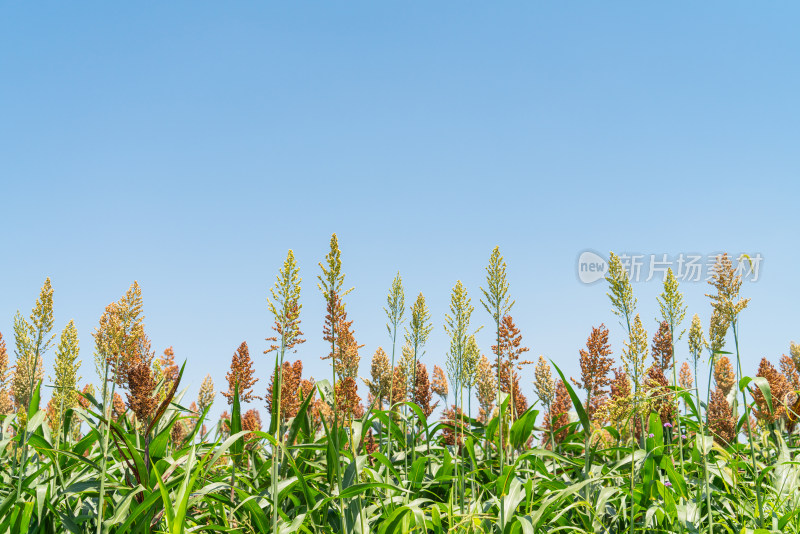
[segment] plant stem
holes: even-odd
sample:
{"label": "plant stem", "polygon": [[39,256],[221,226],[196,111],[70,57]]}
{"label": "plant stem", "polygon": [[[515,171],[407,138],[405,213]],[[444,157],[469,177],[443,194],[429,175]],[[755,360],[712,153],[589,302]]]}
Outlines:
{"label": "plant stem", "polygon": [[[681,476],[685,480],[684,454],[683,451],[683,440],[679,422],[680,418],[680,404],[677,396],[675,393],[676,421],[678,433]],[[672,349],[672,364],[673,386],[675,392],[677,393],[677,388],[678,384],[677,380],[677,376],[675,352],[675,344],[674,325],[670,326]]]}
{"label": "plant stem", "polygon": [[[749,405],[746,396],[745,389],[741,389],[743,403],[745,411],[744,415],[747,428],[750,447],[750,454],[752,463],[756,494],[759,511],[758,524],[761,529],[764,525],[764,518],[763,501],[758,480],[758,473],[751,425],[750,424],[750,416]],[[742,375],[738,338],[738,320],[735,316],[731,324],[733,329],[736,354],[738,375],[740,380]]]}
{"label": "plant stem", "polygon": [[25,466],[27,462],[27,446],[30,433],[28,432],[27,425],[29,421],[28,417],[36,379],[36,372],[40,356],[42,337],[42,331],[40,328],[37,340],[33,366],[30,371],[31,375],[27,401],[24,406],[25,410],[25,416],[26,426],[23,432],[22,450],[18,473],[17,490],[17,497],[19,500],[22,490],[22,483]]}
{"label": "plant stem", "polygon": [[[393,390],[395,367],[396,338],[397,334],[397,325],[393,323],[392,340],[391,374],[392,378],[390,381],[389,402],[389,409],[391,413],[394,410],[393,403]],[[392,461],[392,448],[391,427],[393,423],[393,419],[390,413],[389,422],[389,427],[387,430],[387,456],[390,462]],[[388,471],[387,476],[388,478]]]}
{"label": "plant stem", "polygon": [[[335,470],[339,492],[340,496],[342,489],[342,482],[340,468],[340,462],[339,458],[340,450],[338,424],[338,412],[336,404],[335,388],[336,382],[335,334],[335,329],[332,328],[331,339],[332,353],[333,357],[332,361],[333,389],[333,403],[332,407],[333,417],[332,435],[335,452]],[[340,513],[340,525],[342,533],[347,532],[344,505],[344,500],[339,496]]]}
{"label": "plant stem", "polygon": [[[275,434],[275,438],[278,445],[273,445],[273,466],[272,489],[273,503],[272,526],[273,532],[278,532],[277,528],[278,512],[278,488],[279,466],[281,447],[283,434],[281,429],[282,423],[282,413],[281,409],[282,393],[282,385],[283,363],[285,352],[285,334],[282,333],[281,340],[280,352],[276,357],[275,387],[277,387],[277,406],[273,406],[273,411],[274,415],[277,419]],[[286,326],[285,323],[282,327],[281,332],[285,332]]]}
{"label": "plant stem", "polygon": [[631,449],[631,467],[630,482],[631,486],[630,491],[630,523],[629,528],[631,533],[634,533],[635,523],[634,513],[635,511],[634,495],[635,483],[635,439],[633,439]]}
{"label": "plant stem", "polygon": [[109,402],[109,398],[113,398],[113,394],[116,383],[112,383],[111,393],[109,397],[108,390],[108,375],[109,367],[108,360],[106,360],[104,373],[103,396],[104,434],[103,445],[102,450],[103,454],[101,462],[100,485],[98,503],[98,513],[96,531],[97,534],[102,534],[102,527],[105,489],[106,476],[105,476],[108,452],[110,429],[110,418],[111,416]]}
{"label": "plant stem", "polygon": [[[505,463],[504,452],[503,426],[504,422],[503,404],[500,400],[501,384],[500,385],[501,361],[500,330],[500,300],[496,303],[494,316],[496,325],[496,333],[497,373],[498,402],[499,406],[499,443],[498,447],[499,457],[499,476],[503,476]],[[506,522],[505,517],[505,496],[501,492],[500,499],[500,523],[504,529]]]}
{"label": "plant stem", "polygon": [[[415,339],[413,351],[413,370],[414,374],[413,377],[413,381],[412,398],[413,396],[413,391],[415,391],[417,387],[417,379],[418,381],[417,372],[417,357],[418,345]],[[416,423],[412,423],[412,449],[411,453],[412,467],[415,461],[416,443]]]}
{"label": "plant stem", "polygon": [[[705,439],[703,417],[699,397],[699,387],[695,388],[699,427],[702,444],[702,448],[700,454],[703,464],[704,482],[708,521],[708,534],[713,534],[713,514],[711,506],[709,472],[708,467],[707,456],[705,453],[706,440]],[[713,374],[714,357],[712,353],[711,358],[711,370],[709,376],[709,391],[711,378]],[[695,355],[695,376],[697,379],[697,355]]]}

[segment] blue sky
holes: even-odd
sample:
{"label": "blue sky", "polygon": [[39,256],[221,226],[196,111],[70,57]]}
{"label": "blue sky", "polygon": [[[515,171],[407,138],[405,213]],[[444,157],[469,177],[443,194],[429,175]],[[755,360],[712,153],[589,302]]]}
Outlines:
{"label": "blue sky", "polygon": [[[752,303],[742,316],[741,345],[745,368],[752,373],[762,355],[776,362],[792,339],[800,340],[797,211],[800,37],[796,30],[800,10],[795,4],[709,3],[509,3],[502,6],[459,2],[239,3],[83,4],[6,2],[0,5],[0,223],[0,329],[12,350],[12,319],[17,308],[28,314],[46,275],[53,279],[57,329],[74,317],[80,332],[84,380],[94,380],[91,333],[105,305],[121,296],[134,279],[143,286],[148,331],[157,349],[173,345],[178,359],[188,359],[186,382],[193,398],[204,375],[210,372],[220,390],[233,350],[246,339],[256,360],[262,395],[272,364],[262,353],[271,322],[266,306],[267,291],[289,248],[295,249],[304,279],[302,325],[309,341],[298,352],[309,375],[329,377],[321,335],[324,304],[315,281],[332,232],[338,232],[348,284],[356,288],[346,301],[362,351],[362,375],[376,347],[390,348],[382,308],[394,272],[402,273],[409,303],[420,290],[428,298],[435,326],[424,362],[443,365],[447,342],[442,326],[451,288],[461,278],[473,298],[475,326],[490,322],[477,300],[490,250],[498,244],[508,263],[515,318],[534,357],[544,354],[575,375],[578,352],[593,325],[609,324],[616,356],[621,352],[621,331],[601,284],[582,285],[576,277],[576,258],[585,249],[653,254],[748,252],[764,256],[760,280],[743,288]],[[654,332],[659,282],[634,284],[645,326]],[[708,322],[707,285],[683,284],[689,310]],[[489,352],[489,328],[478,334],[481,347]],[[530,368],[522,390],[532,398]],[[677,358],[688,355],[682,341]]]}

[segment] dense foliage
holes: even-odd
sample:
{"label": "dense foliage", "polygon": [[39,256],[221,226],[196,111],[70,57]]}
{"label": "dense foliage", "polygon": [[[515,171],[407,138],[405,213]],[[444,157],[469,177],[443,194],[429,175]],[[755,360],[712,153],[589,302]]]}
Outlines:
{"label": "dense foliage", "polygon": [[[267,352],[276,362],[264,394],[270,426],[262,428],[260,412],[243,404],[261,399],[246,342],[235,350],[222,399],[229,407],[217,422],[206,417],[216,395],[211,377],[204,379],[197,401],[186,404],[181,383],[183,372],[170,348],[157,358],[144,331],[142,294],[137,284],[104,311],[95,333],[95,364],[101,386],[81,386],[75,324],[68,323],[55,350],[55,377],[44,380],[41,363],[53,346],[52,289],[48,280],[29,318],[16,314],[14,334],[16,360],[13,366],[0,336],[0,341],[0,473],[0,532],[275,532],[340,533],[459,532],[529,533],[540,532],[800,532],[800,470],[796,460],[800,347],[794,345],[777,368],[765,359],[754,377],[743,377],[738,349],[738,318],[749,302],[739,297],[741,282],[726,255],[719,256],[711,282],[712,321],[706,338],[696,315],[681,345],[691,357],[679,364],[674,357],[687,309],[670,270],[659,303],[662,315],[651,341],[637,312],[631,284],[618,258],[612,253],[607,278],[612,306],[627,334],[617,368],[605,325],[592,328],[580,357],[580,376],[569,380],[555,364],[522,360],[527,350],[514,320],[505,263],[497,248],[492,253],[480,300],[495,339],[488,359],[475,342],[474,308],[462,282],[455,284],[444,328],[450,340],[445,371],[435,365],[429,375],[424,349],[433,325],[421,293],[407,311],[400,275],[392,283],[385,310],[391,350],[378,349],[372,360],[365,401],[359,394],[359,345],[346,311],[341,255],[335,235],[317,278],[327,308],[323,336],[330,347],[331,380],[303,379],[303,363],[287,359],[302,342],[299,270],[291,251],[278,276],[268,307],[276,321]],[[529,405],[519,380],[533,381],[537,401]],[[710,366],[709,385],[695,384],[700,365]],[[50,403],[41,405],[44,385],[54,386]],[[441,418],[432,419],[435,407],[441,404]]]}

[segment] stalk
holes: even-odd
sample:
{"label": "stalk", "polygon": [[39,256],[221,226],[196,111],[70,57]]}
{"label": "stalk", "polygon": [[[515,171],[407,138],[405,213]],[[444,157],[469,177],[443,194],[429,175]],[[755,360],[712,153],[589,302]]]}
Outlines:
{"label": "stalk", "polygon": [[[109,408],[110,408],[108,401],[109,397],[107,383],[108,385],[108,375],[109,367],[108,360],[106,359],[104,375],[103,397],[104,419],[104,435],[102,451],[103,455],[101,461],[100,486],[98,504],[98,515],[96,529],[96,534],[101,534],[103,517],[104,499],[106,480],[105,474],[106,470],[108,452],[110,429],[109,421],[111,416]],[[112,383],[110,398],[113,398],[113,394],[116,383]]]}
{"label": "stalk", "polygon": [[[460,421],[458,417],[459,395],[459,390],[456,383],[453,391],[454,397],[453,416],[455,440],[454,441],[454,456],[458,457],[459,459],[455,464],[457,477],[459,482],[459,495],[460,493],[460,488],[461,472],[463,468],[460,461],[459,446]],[[460,506],[460,510],[463,514],[463,506]]]}
{"label": "stalk", "polygon": [[[708,471],[707,459],[705,454],[701,454],[703,463],[704,481],[707,508],[708,512],[708,529],[709,534],[713,534],[713,516],[711,508],[710,491],[710,485]],[[696,406],[698,417],[698,422],[702,441],[705,448],[705,438],[703,420],[703,416],[701,412],[701,407],[699,393],[699,388],[696,384],[695,390]],[[709,380],[708,389],[710,392],[710,384],[715,360],[712,352],[711,357],[711,365],[709,375]],[[694,364],[695,378],[698,385],[700,380],[697,375],[697,356],[695,353],[694,358]],[[699,503],[699,492],[694,502]]]}
{"label": "stalk", "polygon": [[[639,444],[640,448],[644,448],[644,437],[645,427],[643,418],[641,414],[642,413],[638,413],[641,429],[642,427],[642,433]],[[637,402],[638,396],[638,387],[639,377],[634,375],[633,379],[634,393],[634,405],[635,407]],[[631,333],[630,312],[626,310],[625,315],[626,322],[629,342],[632,342],[631,337]],[[635,424],[634,426],[634,437],[635,435]],[[635,436],[634,438],[634,444],[635,442]]]}
{"label": "stalk", "polygon": [[[341,260],[337,237],[335,233],[331,237],[329,253],[325,257],[326,265],[319,263],[322,273],[318,278],[318,287],[322,292],[330,309],[331,318],[330,333],[332,366],[333,410],[333,445],[336,455],[335,470],[339,492],[339,502],[341,511],[340,518],[341,532],[347,532],[343,501],[345,500],[341,497],[342,483],[339,455],[340,448],[338,430],[338,417],[335,394],[336,378],[336,332],[338,325],[332,320],[338,316],[338,310],[334,308],[335,300],[341,290],[345,275],[341,271]],[[353,288],[341,292],[341,297],[347,295]]]}
{"label": "stalk", "polygon": [[[589,460],[590,446],[591,434],[587,431],[584,441],[584,445],[585,449],[584,454],[584,479],[588,478],[589,470]],[[587,394],[586,405],[587,409],[590,405],[591,397],[591,389],[587,389]],[[586,487],[586,496],[587,502],[589,499],[589,494],[590,488]]]}
{"label": "stalk", "polygon": [[[404,469],[407,474],[408,471],[408,456],[407,449],[409,444],[408,441],[408,420],[407,405],[403,403],[400,408],[402,423],[403,437],[403,441],[404,459],[403,457],[404,465]],[[406,402],[409,397],[407,393],[406,398]],[[408,380],[406,384],[408,390]]]}
{"label": "stalk", "polygon": [[[468,419],[470,422],[470,430],[471,428],[471,423],[472,419],[471,414],[471,399],[472,397],[471,392],[472,386],[470,385],[468,389]],[[474,497],[475,492],[474,483],[474,475],[470,478],[471,486],[471,493]],[[470,457],[470,469],[474,474],[474,466]]]}
{"label": "stalk", "polygon": [[275,433],[275,438],[278,446],[273,445],[273,463],[272,468],[273,472],[272,481],[273,508],[272,521],[272,526],[273,532],[278,532],[277,528],[278,512],[278,489],[279,464],[283,434],[281,429],[282,425],[281,409],[282,393],[282,385],[283,363],[285,352],[285,335],[281,335],[281,340],[280,353],[276,357],[276,376],[275,381],[277,389],[277,398],[276,407],[273,407],[277,418],[277,423]]}
{"label": "stalk", "polygon": [[[397,333],[398,327],[402,322],[405,309],[405,300],[401,277],[399,271],[393,280],[387,298],[387,307],[383,309],[386,314],[388,321],[386,325],[392,340],[392,346],[391,367],[392,379],[390,383],[389,400],[389,405],[390,411],[393,410],[394,398],[394,377]],[[387,456],[392,462],[392,450],[391,427],[394,421],[390,416],[389,421],[387,451]],[[408,441],[405,435],[406,429],[404,426],[404,440]]]}
{"label": "stalk", "polygon": [[[338,425],[338,416],[336,404],[335,390],[336,378],[335,358],[332,365],[333,393],[333,407],[332,405],[333,419],[332,434],[334,442],[334,448],[336,452],[335,469],[339,493],[341,496],[342,488],[342,482],[340,469],[339,452],[340,451]],[[345,516],[345,512],[343,504],[343,498],[339,497],[339,503],[341,512],[340,517],[340,525],[343,533],[348,531],[345,529],[346,523]],[[336,345],[335,340],[336,336],[335,329],[332,328],[331,335],[331,340],[332,354],[335,354],[335,349]]]}
{"label": "stalk", "polygon": [[553,425],[555,420],[552,415],[552,403],[547,403],[547,413],[550,414],[549,430],[550,438],[551,449],[554,453],[556,450],[556,444],[554,434]]}
{"label": "stalk", "polygon": [[[461,465],[460,478],[459,476],[460,496],[461,501],[460,506],[461,514],[464,515],[465,493],[465,487],[464,480],[465,474],[464,455],[463,446],[459,449],[459,442],[456,438],[456,447],[459,452],[459,462]],[[461,433],[461,440],[462,444],[465,443],[463,421],[463,383],[459,385],[460,391],[460,404],[458,418],[459,416],[459,424],[458,428]]]}
{"label": "stalk", "polygon": [[[679,422],[680,418],[680,404],[676,395],[675,394],[676,416],[676,422],[678,426],[678,433],[679,449],[680,461],[681,475],[685,480],[684,454],[683,451],[683,440]],[[676,393],[678,384],[677,377],[675,351],[675,338],[671,328],[672,352],[672,360],[673,388]]]}
{"label": "stalk", "polygon": [[[509,405],[510,409],[509,418],[509,431],[515,419],[516,413],[516,408],[514,400],[514,387],[513,389],[514,381],[514,372],[513,368],[509,365]],[[514,451],[511,445],[509,439],[509,446],[508,451],[509,461],[513,463],[514,457]]]}
{"label": "stalk", "polygon": [[[742,396],[745,412],[745,421],[747,426],[749,445],[750,443],[750,454],[752,463],[759,514],[758,523],[760,528],[764,528],[764,519],[763,500],[758,482],[757,473],[758,473],[752,431],[749,418],[750,416],[750,410],[744,389],[741,389]],[[742,374],[738,338],[738,319],[734,317],[731,324],[733,330],[736,353],[738,378],[741,379]]]}
{"label": "stalk", "polygon": [[[395,358],[396,344],[397,330],[395,326],[392,333],[392,351],[391,362],[392,380],[390,381],[389,402],[389,408],[390,412],[393,411],[393,386],[394,380]],[[393,423],[393,419],[390,413],[389,424],[387,430],[387,456],[391,463],[392,455],[392,448],[391,427]]]}
{"label": "stalk", "polygon": [[[357,448],[352,438],[353,436],[352,415],[348,415],[348,424],[350,431],[350,442],[353,458],[356,480],[360,480],[360,477],[358,469],[357,454]],[[358,496],[359,512],[359,519],[361,530],[361,532],[365,532],[364,517],[361,496]],[[273,532],[277,532],[275,529]]]}
{"label": "stalk", "polygon": [[[63,431],[64,422],[64,400],[62,395],[60,403],[60,415],[59,420],[61,424],[60,428],[56,430],[55,445],[55,449],[57,452],[60,448],[60,436]],[[60,483],[63,488],[64,485],[64,479],[62,470],[60,464],[56,459],[53,463],[56,470],[58,482]],[[53,490],[57,489],[56,488],[54,480],[53,486]],[[69,439],[67,439],[67,446],[69,443]]]}
{"label": "stalk", "polygon": [[635,528],[634,509],[635,505],[634,501],[635,479],[635,448],[633,445],[631,448],[631,464],[630,487],[630,523],[629,528],[631,533],[633,533]]}
{"label": "stalk", "polygon": [[[498,393],[499,415],[499,423],[498,427],[499,437],[499,443],[498,447],[499,457],[499,474],[502,478],[505,464],[504,451],[503,427],[504,421],[503,404],[500,400],[501,387],[500,382],[501,357],[500,336],[500,302],[498,298],[495,308],[496,337],[497,359],[497,383]],[[505,497],[503,493],[500,496],[500,524],[504,526],[506,524],[505,515]]]}
{"label": "stalk", "polygon": [[33,366],[31,369],[31,374],[28,399],[25,408],[26,414],[26,426],[23,432],[22,455],[18,471],[17,498],[21,496],[22,487],[23,473],[27,462],[28,450],[28,443],[30,434],[27,429],[28,420],[27,416],[30,409],[36,377],[36,370],[38,366],[38,362],[40,357],[41,346],[43,335],[43,330],[39,327]]}
{"label": "stalk", "polygon": [[[482,290],[486,300],[481,303],[495,321],[496,331],[497,375],[497,395],[499,407],[499,472],[501,477],[504,471],[505,463],[503,428],[504,418],[502,403],[499,402],[501,391],[500,387],[501,355],[500,332],[500,323],[504,315],[510,311],[514,303],[508,295],[509,286],[506,274],[506,264],[500,252],[499,247],[495,247],[492,251],[487,269],[487,288]],[[500,494],[500,523],[504,528],[506,524],[505,509],[505,496]]]}
{"label": "stalk", "polygon": [[[708,518],[708,529],[709,534],[713,534],[713,514],[711,506],[710,487],[708,463],[706,454],[702,451],[700,455],[702,457],[704,476],[704,481],[706,502]],[[700,433],[703,445],[703,449],[705,449],[705,438],[703,418],[701,411],[699,396],[699,388],[695,387]],[[714,355],[712,353],[708,388],[710,392],[711,377],[713,376],[713,369],[715,361]],[[695,377],[697,378],[696,370],[697,368],[696,364],[697,358],[695,358]]]}
{"label": "stalk", "polygon": [[[230,483],[230,497],[232,504],[235,497],[235,480],[236,464],[236,460],[232,458],[231,472]],[[234,516],[234,510],[232,507],[229,513],[229,523],[232,527],[235,525]]]}
{"label": "stalk", "polygon": [[[413,348],[414,353],[413,364],[413,392],[417,387],[417,369],[418,365],[417,360],[417,353],[418,347],[416,341]],[[412,423],[412,441],[411,462],[413,466],[415,460],[416,446],[416,431],[417,423]]]}

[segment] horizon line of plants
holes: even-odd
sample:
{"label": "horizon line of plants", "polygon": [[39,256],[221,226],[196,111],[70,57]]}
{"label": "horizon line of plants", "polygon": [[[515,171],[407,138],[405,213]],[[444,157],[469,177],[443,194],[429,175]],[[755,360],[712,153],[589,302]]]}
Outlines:
{"label": "horizon line of plants", "polygon": [[[434,365],[431,377],[422,358],[434,324],[421,292],[407,310],[401,275],[392,281],[385,309],[391,353],[376,349],[367,379],[359,377],[360,349],[346,307],[347,287],[336,233],[316,279],[327,309],[321,337],[330,345],[331,379],[304,379],[302,360],[288,361],[305,339],[301,328],[301,276],[291,249],[268,296],[268,309],[274,320],[266,354],[275,358],[265,396],[255,394],[256,377],[246,341],[235,351],[222,395],[229,407],[216,422],[207,419],[216,394],[211,376],[204,378],[197,400],[186,405],[181,385],[185,364],[178,366],[171,346],[158,358],[145,332],[142,292],[136,281],[119,301],[107,305],[93,334],[95,367],[100,386],[81,385],[78,334],[72,320],[65,326],[55,350],[54,376],[44,380],[43,361],[54,346],[53,289],[48,278],[28,319],[18,312],[14,319],[14,366],[0,334],[0,533],[250,532],[305,533],[484,532],[501,534],[551,532],[644,532],[731,533],[800,532],[797,418],[800,411],[800,346],[793,343],[777,369],[764,357],[754,377],[743,376],[739,344],[740,316],[750,300],[740,296],[742,280],[726,254],[718,256],[710,282],[712,315],[706,338],[698,314],[691,317],[685,350],[679,350],[687,308],[671,269],[658,300],[660,315],[651,341],[645,328],[627,272],[612,252],[606,277],[612,309],[626,335],[616,364],[605,324],[593,327],[579,357],[580,377],[568,379],[554,362],[522,360],[528,350],[514,321],[506,264],[497,246],[490,256],[480,300],[493,325],[492,359],[483,356],[476,340],[471,299],[463,283],[456,281],[442,326],[450,341],[444,369]],[[244,406],[259,399],[265,401],[270,425],[264,430],[259,411]],[[519,386],[522,379],[531,379],[537,400],[530,404]],[[696,384],[700,365],[709,366],[705,392]],[[365,403],[358,393],[359,378],[369,390]],[[42,407],[42,387],[53,390],[49,402]],[[430,418],[441,402],[441,419]],[[687,354],[679,368],[676,353]],[[473,414],[473,392],[479,406]]]}

